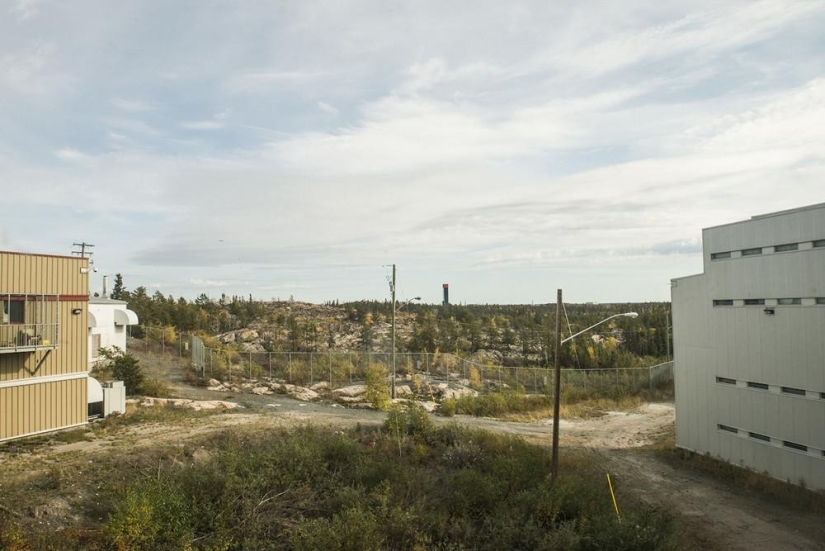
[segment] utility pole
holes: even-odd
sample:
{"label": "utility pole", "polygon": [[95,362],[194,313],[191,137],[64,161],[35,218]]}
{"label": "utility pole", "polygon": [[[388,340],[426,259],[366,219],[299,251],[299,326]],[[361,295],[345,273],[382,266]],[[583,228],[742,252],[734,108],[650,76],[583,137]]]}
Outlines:
{"label": "utility pole", "polygon": [[391,344],[392,348],[391,355],[392,370],[391,391],[391,397],[394,401],[396,397],[396,265],[392,264],[392,271],[391,293],[392,299],[392,317]]}
{"label": "utility pole", "polygon": [[[75,250],[71,251],[73,255],[77,255],[83,258],[87,258],[86,250],[91,248],[96,245],[84,242],[80,243],[73,243],[73,247],[79,247],[80,249],[79,251]],[[94,253],[89,250],[88,257],[90,257]]]}
{"label": "utility pole", "polygon": [[554,406],[553,429],[552,454],[551,461],[551,483],[555,484],[558,474],[559,423],[560,411],[560,379],[561,375],[560,364],[561,330],[562,300],[562,290],[558,288],[557,293],[556,328],[555,335],[555,345]]}

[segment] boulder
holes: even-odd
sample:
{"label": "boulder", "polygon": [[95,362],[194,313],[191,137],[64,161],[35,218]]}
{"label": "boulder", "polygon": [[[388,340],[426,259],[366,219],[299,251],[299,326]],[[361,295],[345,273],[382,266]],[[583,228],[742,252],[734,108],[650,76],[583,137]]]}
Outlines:
{"label": "boulder", "polygon": [[346,396],[350,397],[362,395],[366,393],[366,385],[352,385],[350,386],[344,387],[333,390],[333,393],[340,396]]}
{"label": "boulder", "polygon": [[289,393],[291,397],[297,400],[308,402],[309,401],[317,400],[319,397],[318,393],[310,389],[302,387],[296,387]]}

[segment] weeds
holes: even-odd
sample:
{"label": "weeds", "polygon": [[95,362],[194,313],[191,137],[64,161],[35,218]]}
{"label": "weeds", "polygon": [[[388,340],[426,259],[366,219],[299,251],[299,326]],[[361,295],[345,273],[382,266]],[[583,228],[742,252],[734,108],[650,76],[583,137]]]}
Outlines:
{"label": "weeds", "polygon": [[[305,427],[291,431],[231,429],[191,444],[210,451],[207,459],[172,448],[134,457],[126,464],[113,459],[108,468],[121,464],[124,473],[109,472],[113,483],[86,507],[95,513],[84,521],[95,531],[65,531],[60,535],[20,531],[13,522],[0,518],[0,541],[9,548],[160,549],[401,549],[670,549],[675,545],[670,515],[626,505],[622,524],[616,520],[597,465],[586,456],[567,452],[562,460],[564,477],[552,485],[548,479],[549,459],[546,450],[510,436],[470,430],[456,425],[434,426],[425,411],[412,407],[392,411],[384,428],[345,432]],[[96,520],[101,511],[107,511],[102,522]]]}
{"label": "weeds", "polygon": [[770,477],[767,473],[761,473],[706,455],[699,454],[670,445],[664,449],[656,449],[655,453],[671,464],[682,468],[686,467],[709,475],[732,488],[742,488],[755,493],[768,501],[775,502],[794,510],[821,514],[825,514],[825,492],[809,490],[802,485],[797,485]]}

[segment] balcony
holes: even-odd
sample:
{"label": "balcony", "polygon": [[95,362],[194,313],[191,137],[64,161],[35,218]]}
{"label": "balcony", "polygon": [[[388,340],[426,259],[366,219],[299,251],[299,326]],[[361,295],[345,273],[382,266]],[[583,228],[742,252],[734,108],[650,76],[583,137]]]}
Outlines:
{"label": "balcony", "polygon": [[57,295],[24,295],[0,294],[0,354],[32,352],[38,350],[56,348],[59,341],[59,332],[58,299]]}
{"label": "balcony", "polygon": [[48,324],[0,324],[0,354],[27,352],[43,349],[52,349],[57,347],[59,332],[58,323]]}

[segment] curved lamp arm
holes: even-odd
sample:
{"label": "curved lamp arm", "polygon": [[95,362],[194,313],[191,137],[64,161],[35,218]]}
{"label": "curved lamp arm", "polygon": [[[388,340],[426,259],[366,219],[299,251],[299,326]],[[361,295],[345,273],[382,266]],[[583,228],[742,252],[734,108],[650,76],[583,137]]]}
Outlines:
{"label": "curved lamp arm", "polygon": [[612,319],[619,317],[623,317],[636,318],[639,314],[635,312],[628,312],[626,313],[616,314],[598,322],[598,323],[592,325],[561,341],[562,344],[567,342],[584,333]]}

